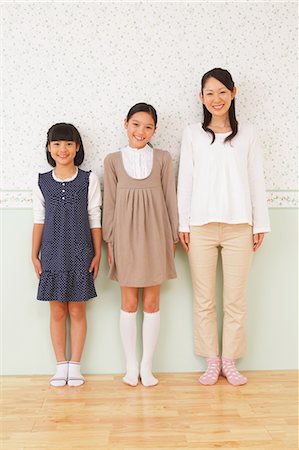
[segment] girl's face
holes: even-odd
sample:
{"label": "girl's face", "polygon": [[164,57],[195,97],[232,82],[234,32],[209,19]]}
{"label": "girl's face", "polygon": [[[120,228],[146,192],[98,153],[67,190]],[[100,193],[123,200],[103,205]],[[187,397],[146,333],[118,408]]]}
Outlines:
{"label": "girl's face", "polygon": [[127,133],[130,147],[140,149],[144,147],[150,140],[155,132],[156,128],[154,121],[150,113],[145,112],[137,112],[127,121],[125,118],[125,128],[127,129]]}
{"label": "girl's face", "polygon": [[211,114],[215,116],[219,116],[226,115],[230,107],[232,101],[236,94],[236,90],[235,86],[232,93],[226,86],[216,79],[210,76],[206,82],[203,88],[203,92],[200,93],[200,99],[203,104]]}
{"label": "girl's face", "polygon": [[53,159],[56,163],[56,166],[65,166],[74,165],[74,160],[76,156],[77,150],[78,152],[80,146],[74,141],[57,140],[59,141],[51,141],[48,145],[48,149]]}

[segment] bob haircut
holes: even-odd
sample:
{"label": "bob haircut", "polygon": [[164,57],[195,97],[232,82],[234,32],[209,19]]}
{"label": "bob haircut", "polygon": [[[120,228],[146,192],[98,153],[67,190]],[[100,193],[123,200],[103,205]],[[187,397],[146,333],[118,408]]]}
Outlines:
{"label": "bob haircut", "polygon": [[79,144],[79,149],[75,157],[74,162],[75,165],[78,166],[83,163],[84,157],[84,149],[81,137],[78,131],[74,125],[65,123],[56,123],[48,130],[47,135],[46,152],[47,160],[52,167],[56,167],[56,163],[52,157],[48,149],[50,142],[63,140],[64,141],[73,141]]}
{"label": "bob haircut", "polygon": [[[201,92],[203,95],[203,90],[207,80],[210,78],[215,78],[225,86],[229,90],[233,93],[234,87],[234,82],[231,75],[227,70],[220,68],[214,68],[203,75],[201,82]],[[232,127],[232,133],[225,138],[224,142],[229,142],[235,137],[238,132],[238,122],[236,118],[235,107],[235,100],[233,97],[228,113],[231,129]],[[202,125],[202,127],[204,130],[212,135],[212,140],[211,145],[215,140],[215,133],[208,127],[211,121],[212,115],[203,104],[203,109],[204,119]]]}

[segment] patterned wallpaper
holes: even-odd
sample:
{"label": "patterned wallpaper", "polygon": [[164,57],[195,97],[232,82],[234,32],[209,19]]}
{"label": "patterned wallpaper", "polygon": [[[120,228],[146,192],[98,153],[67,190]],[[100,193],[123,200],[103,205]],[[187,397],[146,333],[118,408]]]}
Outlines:
{"label": "patterned wallpaper", "polygon": [[158,129],[153,140],[153,145],[170,151],[177,171],[182,130],[187,124],[201,121],[201,107],[198,100],[200,80],[203,73],[216,66],[230,69],[238,89],[236,102],[239,121],[253,122],[259,131],[264,149],[264,161],[269,207],[295,207],[297,203],[297,161],[296,157],[297,135],[297,56],[296,45],[297,3],[291,2],[218,2],[48,2],[1,2],[2,44],[2,147],[1,164],[3,168],[2,183],[2,206],[9,208],[31,208],[31,189],[38,172],[49,170],[44,151],[47,130],[54,122],[67,121],[77,126],[82,136],[86,152],[83,169],[92,169],[102,180],[103,160],[106,154],[117,150],[126,143],[126,134],[123,128],[123,120],[129,108],[138,101],[152,103],[158,111]]}

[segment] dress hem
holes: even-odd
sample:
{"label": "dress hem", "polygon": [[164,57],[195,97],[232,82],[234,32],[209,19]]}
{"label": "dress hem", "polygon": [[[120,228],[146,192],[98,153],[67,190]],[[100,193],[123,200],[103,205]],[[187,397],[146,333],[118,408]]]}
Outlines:
{"label": "dress hem", "polygon": [[132,282],[127,282],[129,281],[124,282],[119,280],[115,277],[111,276],[108,277],[110,280],[118,282],[121,287],[128,287],[141,288],[154,286],[161,285],[165,282],[169,280],[172,280],[177,278],[177,275],[175,274],[171,275],[170,275],[162,279],[155,281],[149,283],[149,282],[140,283]]}
{"label": "dress hem", "polygon": [[97,296],[87,298],[87,299],[74,300],[70,300],[52,299],[46,299],[36,298],[37,302],[38,301],[46,302],[57,301],[61,303],[69,303],[67,302],[76,303],[86,302],[88,301],[96,298],[99,296],[95,295]]}

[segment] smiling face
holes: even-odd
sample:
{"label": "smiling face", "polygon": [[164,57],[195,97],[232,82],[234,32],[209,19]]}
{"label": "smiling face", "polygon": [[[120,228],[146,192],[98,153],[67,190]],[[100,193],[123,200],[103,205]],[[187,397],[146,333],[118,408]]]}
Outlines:
{"label": "smiling face", "polygon": [[74,160],[79,149],[79,145],[74,141],[56,140],[58,141],[51,141],[48,145],[48,149],[51,155],[57,166],[70,166],[74,165]]}
{"label": "smiling face", "polygon": [[200,93],[200,99],[203,104],[212,115],[216,116],[220,116],[227,115],[229,109],[232,101],[236,93],[236,89],[235,86],[232,92],[223,84],[215,78],[211,77],[207,79],[203,88],[203,92]]}
{"label": "smiling face", "polygon": [[155,123],[153,118],[150,113],[144,112],[137,112],[131,116],[129,120],[125,120],[125,128],[127,129],[127,133],[130,147],[140,149],[144,147],[149,142],[153,135],[156,129]]}

